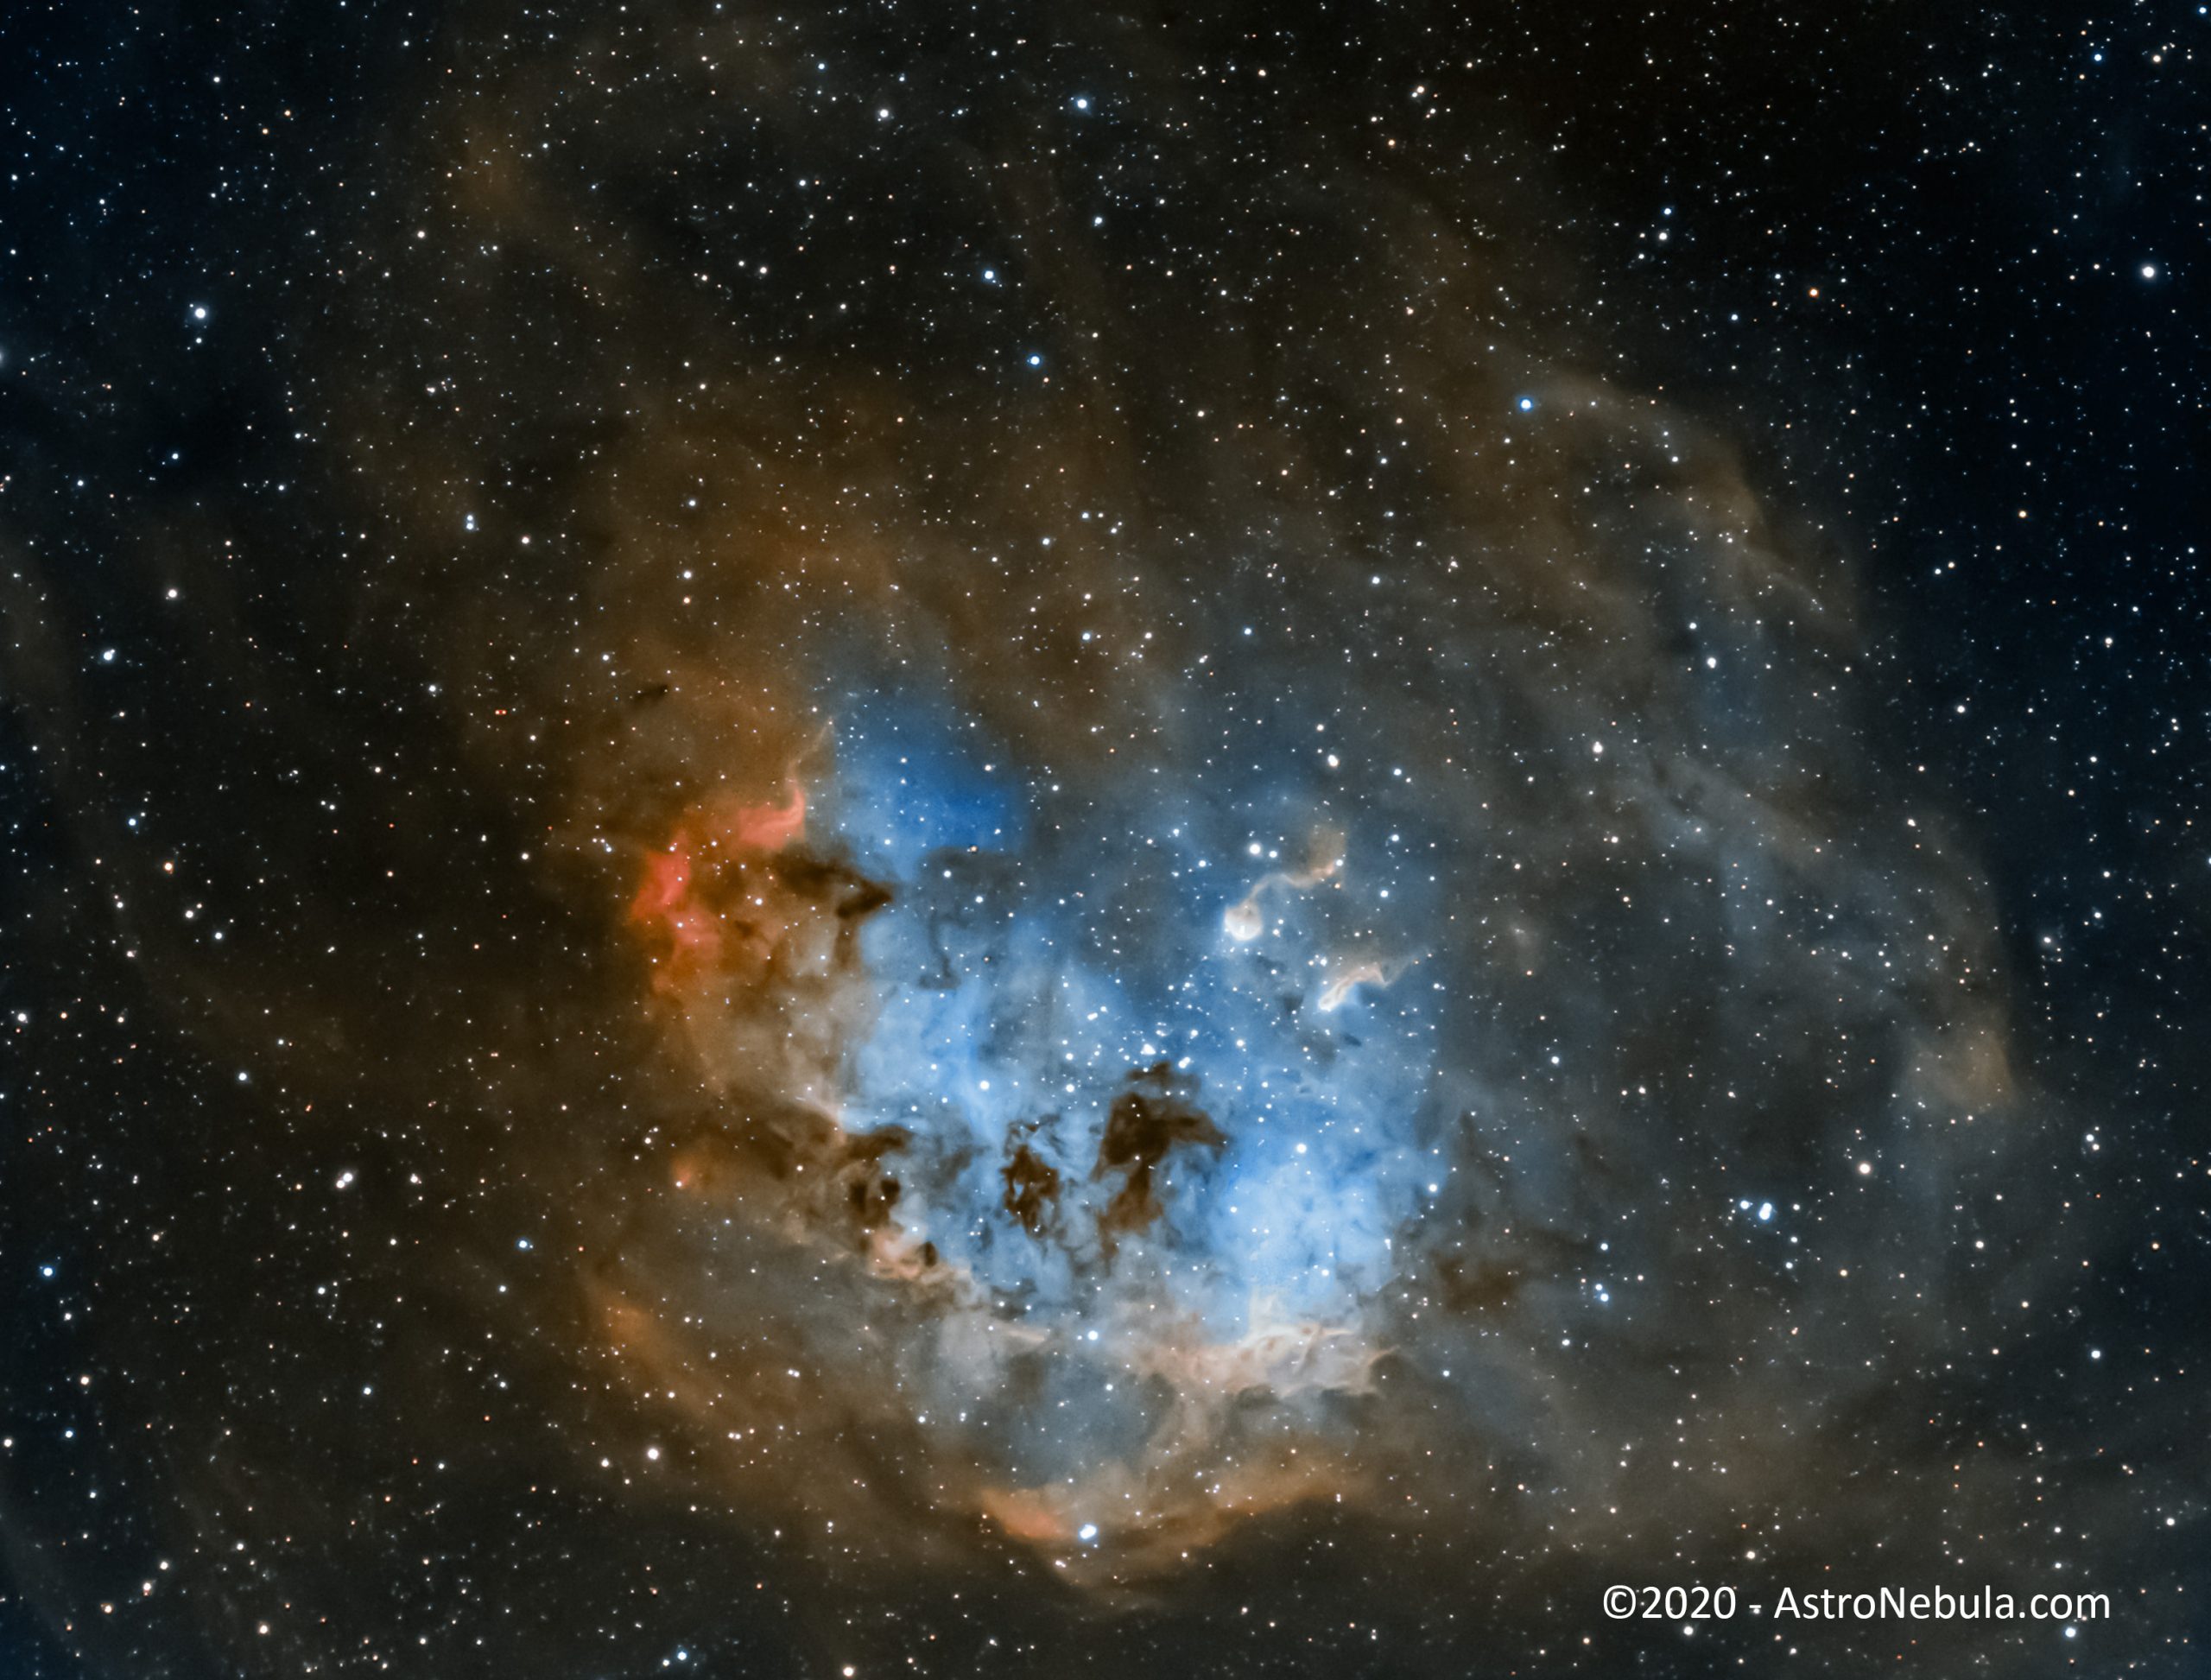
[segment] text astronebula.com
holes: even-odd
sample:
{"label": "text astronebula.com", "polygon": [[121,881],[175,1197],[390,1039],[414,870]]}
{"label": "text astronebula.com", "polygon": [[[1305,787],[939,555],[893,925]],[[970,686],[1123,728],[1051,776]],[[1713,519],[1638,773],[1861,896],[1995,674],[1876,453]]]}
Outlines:
{"label": "text astronebula.com", "polygon": [[1688,1622],[1731,1619],[1742,1612],[1781,1620],[1853,1621],[1899,1620],[2042,1620],[2081,1622],[2108,1619],[2112,1613],[2108,1594],[2037,1593],[2022,1596],[1986,1586],[1960,1591],[1941,1587],[1921,1591],[1891,1586],[1856,1593],[1827,1588],[1801,1592],[1784,1586],[1771,1603],[1745,1601],[1734,1587],[1633,1587],[1620,1583],[1606,1588],[1603,1595],[1604,1613],[1614,1620],[1652,1620]]}

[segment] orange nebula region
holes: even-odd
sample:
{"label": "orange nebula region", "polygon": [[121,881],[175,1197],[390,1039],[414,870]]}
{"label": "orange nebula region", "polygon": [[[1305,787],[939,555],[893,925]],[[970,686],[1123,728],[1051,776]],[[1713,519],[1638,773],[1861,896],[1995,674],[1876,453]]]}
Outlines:
{"label": "orange nebula region", "polygon": [[647,853],[643,877],[630,907],[630,922],[656,945],[655,987],[663,992],[681,988],[687,976],[720,966],[730,929],[722,913],[713,907],[699,878],[699,865],[773,854],[803,837],[807,802],[804,789],[793,776],[786,778],[784,800],[777,803],[744,804],[727,798],[694,808],[678,825],[665,850]]}
{"label": "orange nebula region", "polygon": [[795,777],[786,777],[786,797],[780,805],[738,806],[727,812],[725,842],[739,850],[777,851],[803,836],[807,804],[805,790]]}

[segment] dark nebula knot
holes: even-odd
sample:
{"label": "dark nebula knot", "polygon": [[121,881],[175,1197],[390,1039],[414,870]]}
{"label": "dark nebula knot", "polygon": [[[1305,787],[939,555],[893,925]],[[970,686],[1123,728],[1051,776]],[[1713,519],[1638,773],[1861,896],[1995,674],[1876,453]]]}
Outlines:
{"label": "dark nebula knot", "polygon": [[1042,1235],[1050,1221],[1062,1186],[1059,1171],[1025,1142],[1015,1143],[1002,1170],[1004,1189],[1003,1206],[1034,1238]]}
{"label": "dark nebula knot", "polygon": [[1127,1089],[1111,1101],[1093,1176],[1122,1174],[1121,1182],[1100,1216],[1100,1232],[1140,1230],[1154,1222],[1163,1211],[1155,1190],[1155,1171],[1177,1147],[1220,1150],[1229,1139],[1193,1100],[1198,1081],[1177,1075],[1169,1062],[1163,1060],[1131,1074]]}

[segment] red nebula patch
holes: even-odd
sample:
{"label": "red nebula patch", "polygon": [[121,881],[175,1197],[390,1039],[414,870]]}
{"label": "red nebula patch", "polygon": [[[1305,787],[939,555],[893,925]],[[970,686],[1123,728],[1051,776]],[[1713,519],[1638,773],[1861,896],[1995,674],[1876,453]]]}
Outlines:
{"label": "red nebula patch", "polygon": [[803,835],[807,802],[804,789],[794,777],[786,780],[786,799],[779,805],[738,807],[727,813],[724,842],[743,851],[776,852]]}
{"label": "red nebula patch", "polygon": [[643,876],[629,910],[630,922],[665,948],[656,954],[665,963],[656,984],[664,988],[675,983],[679,973],[718,964],[723,949],[723,916],[706,900],[694,867],[706,852],[735,861],[778,852],[803,836],[807,800],[803,789],[794,777],[786,779],[786,797],[778,803],[748,805],[725,800],[693,809],[678,825],[666,850],[647,854]]}

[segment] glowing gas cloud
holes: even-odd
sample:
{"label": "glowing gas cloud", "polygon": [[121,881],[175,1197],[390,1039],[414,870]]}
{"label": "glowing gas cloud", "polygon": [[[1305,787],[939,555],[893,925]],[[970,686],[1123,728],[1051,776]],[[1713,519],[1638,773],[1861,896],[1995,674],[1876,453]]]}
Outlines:
{"label": "glowing gas cloud", "polygon": [[[673,1169],[678,1188],[842,1252],[931,1322],[909,1345],[902,1386],[916,1418],[964,1416],[1023,1366],[1049,1373],[1051,1442],[936,1427],[946,1459],[974,1481],[966,1500],[1017,1537],[1123,1537],[1219,1531],[1230,1514],[1340,1489],[1302,1396],[1364,1393],[1387,1341],[1377,1305],[1436,1165],[1433,1015],[1417,994],[1361,1006],[1355,988],[1383,979],[1378,963],[1329,964],[1330,918],[1387,919],[1388,899],[1343,881],[1334,903],[1284,908],[1265,951],[1213,936],[1237,861],[1260,846],[1198,801],[1154,812],[1144,843],[1169,881],[1140,966],[1099,945],[1097,852],[1041,845],[1023,794],[924,709],[887,704],[844,727],[845,757],[813,798],[795,784],[776,805],[724,796],[681,814],[668,842],[643,852],[630,915],[681,1052],[729,1108]],[[1183,1485],[1256,1397],[1274,1414],[1283,1467],[1200,1498]],[[1340,875],[1342,840],[1324,834],[1309,868],[1265,880],[1307,887]],[[741,1161],[762,1169],[735,1201],[715,1189]],[[812,808],[825,821],[802,839],[796,813]]]}
{"label": "glowing gas cloud", "polygon": [[[149,759],[108,609],[61,631],[81,510],[136,504],[55,486],[56,529],[12,560],[8,671],[86,827],[69,845],[143,873],[54,893],[19,922],[121,977],[70,1002],[67,1031],[130,1015],[105,1069],[165,1033],[181,1091],[77,1103],[133,1138],[85,1167],[139,1273],[97,1304],[139,1313],[187,1426],[151,1433],[185,1516],[162,1544],[276,1615],[296,1533],[390,1553],[351,1611],[345,1650],[412,1605],[419,1528],[489,1512],[453,1556],[556,1532],[599,1631],[635,1621],[682,1556],[718,1614],[756,1616],[739,1672],[835,1672],[863,1594],[919,1649],[987,1589],[1005,1614],[1061,1615],[1065,1654],[1118,1611],[1260,1601],[1277,1575],[1420,1553],[1422,1606],[1512,1605],[1621,1541],[1703,1536],[1710,1557],[1849,1530],[1890,1568],[1897,1485],[1943,1505],[1922,1550],[2029,1524],[1973,1468],[2042,1449],[2018,1418],[1955,1412],[1947,1373],[1997,1345],[1978,1220],[2049,1215],[2018,1189],[2062,1111],[2022,1072],[1987,893],[1928,787],[1867,726],[1885,699],[1850,545],[1774,491],[1718,421],[1599,331],[1630,295],[1538,210],[1548,151],[1510,138],[1486,104],[1410,98],[1448,58],[1424,31],[1380,31],[1387,74],[1258,9],[1230,28],[1066,6],[939,24],[908,10],[632,4],[567,27],[466,4],[327,216],[331,276],[282,320],[283,377],[235,529],[184,491],[98,538],[166,650],[142,662],[200,707],[176,747],[197,796],[254,785],[268,808],[250,835],[174,849],[119,764]],[[158,1268],[189,1250],[244,1304],[219,1361]],[[203,1193],[154,1217],[132,1201],[183,1132],[218,1138]],[[2003,1301],[2062,1299],[2081,1267],[2030,1243],[2005,1265]],[[345,1376],[299,1400],[252,1362],[311,1340]],[[65,1454],[43,1550],[60,1556],[90,1487]],[[294,590],[250,568],[302,552],[339,558]]]}

